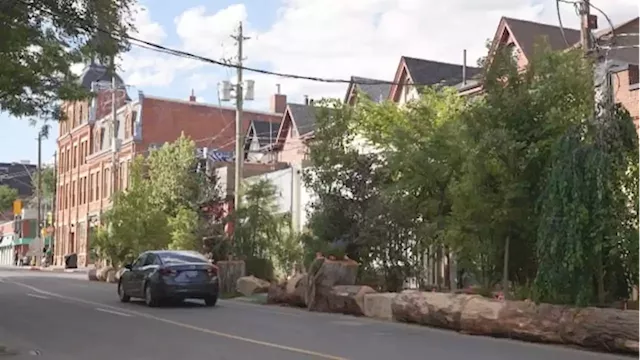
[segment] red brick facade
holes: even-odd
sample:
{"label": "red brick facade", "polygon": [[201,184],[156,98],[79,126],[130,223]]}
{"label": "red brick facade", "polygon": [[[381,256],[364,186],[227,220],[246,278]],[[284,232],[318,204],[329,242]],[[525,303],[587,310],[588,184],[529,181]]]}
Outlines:
{"label": "red brick facade", "polygon": [[[56,219],[56,245],[54,249],[55,264],[63,265],[65,255],[73,253],[78,254],[78,266],[86,266],[92,261],[89,257],[91,228],[98,224],[101,215],[110,205],[110,198],[114,191],[126,188],[129,168],[132,159],[139,154],[146,155],[150,148],[174,141],[182,134],[194,140],[199,148],[204,147],[233,151],[235,138],[235,109],[197,103],[193,101],[187,101],[147,97],[141,93],[137,101],[119,101],[118,116],[119,128],[116,133],[121,146],[117,154],[118,171],[115,175],[111,174],[112,154],[110,144],[110,97],[98,95],[95,108],[95,121],[91,121],[89,101],[64,105],[68,119],[61,124],[58,142],[58,185]],[[243,121],[244,130],[248,129],[252,119],[279,123],[283,115],[271,112],[245,111]]]}

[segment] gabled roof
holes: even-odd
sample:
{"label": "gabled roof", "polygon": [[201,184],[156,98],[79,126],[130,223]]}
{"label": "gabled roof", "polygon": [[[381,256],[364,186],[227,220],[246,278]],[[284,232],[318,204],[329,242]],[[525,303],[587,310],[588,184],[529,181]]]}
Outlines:
{"label": "gabled roof", "polygon": [[316,122],[316,108],[312,105],[288,104],[286,113],[288,112],[292,120],[295,125],[299,135],[302,136],[315,130]]}
{"label": "gabled roof", "polygon": [[[260,147],[265,147],[270,145],[276,142],[280,126],[280,122],[271,122],[267,121],[253,120],[250,125],[247,134],[247,138],[257,138],[260,145]],[[249,142],[246,143],[249,145]]]}
{"label": "gabled roof", "polygon": [[505,22],[513,37],[517,39],[518,45],[528,60],[534,55],[535,46],[540,39],[544,38],[553,51],[564,50],[580,40],[580,31],[578,30],[564,27],[564,32],[567,42],[564,41],[562,29],[558,26],[534,22],[525,20],[502,17],[501,22]]}
{"label": "gabled roof", "polygon": [[391,88],[391,82],[386,82],[382,80],[353,76],[351,76],[351,82],[348,87],[345,98],[345,103],[349,103],[358,90],[363,93],[371,100],[375,102],[381,102],[387,99]]}
{"label": "gabled roof", "polygon": [[610,59],[621,61],[630,64],[639,65],[638,46],[640,44],[639,29],[639,17],[635,17],[615,26],[613,30],[614,39],[611,35],[612,29],[608,26],[604,29],[595,33],[595,36],[600,44],[604,46],[613,46],[613,49],[602,50],[602,55],[606,55]]}
{"label": "gabled roof", "polygon": [[[454,86],[462,81],[463,69],[462,65],[441,62],[402,56],[392,86],[389,93],[389,99],[394,100],[398,91],[403,87],[399,84],[402,83],[405,76],[409,78],[409,83],[417,84],[421,86],[441,85],[446,86]],[[471,78],[481,73],[482,69],[475,67],[466,66],[466,70],[467,78]]]}
{"label": "gabled roof", "polygon": [[[83,86],[85,89],[90,90],[92,82],[98,82],[102,81],[107,82],[111,82],[111,71],[104,65],[92,62],[84,68],[82,73],[79,77],[79,84]],[[115,74],[116,82],[119,86],[124,83],[119,75]]]}

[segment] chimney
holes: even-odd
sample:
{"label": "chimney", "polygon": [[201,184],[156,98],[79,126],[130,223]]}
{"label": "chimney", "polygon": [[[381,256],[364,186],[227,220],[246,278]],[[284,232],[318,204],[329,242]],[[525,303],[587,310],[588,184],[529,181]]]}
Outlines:
{"label": "chimney", "polygon": [[276,89],[277,89],[276,93],[272,96],[270,103],[270,111],[273,113],[282,114],[285,112],[286,108],[287,99],[286,95],[280,93],[280,88],[281,90],[280,84],[276,84]]}
{"label": "chimney", "polygon": [[309,99],[308,104],[308,105],[313,106],[314,104],[314,100],[313,99]]}
{"label": "chimney", "polygon": [[305,105],[309,105],[309,97],[308,95],[304,95],[304,103]]}
{"label": "chimney", "polygon": [[196,98],[194,94],[194,90],[192,88],[191,95],[189,97],[189,101],[192,102],[196,102]]}

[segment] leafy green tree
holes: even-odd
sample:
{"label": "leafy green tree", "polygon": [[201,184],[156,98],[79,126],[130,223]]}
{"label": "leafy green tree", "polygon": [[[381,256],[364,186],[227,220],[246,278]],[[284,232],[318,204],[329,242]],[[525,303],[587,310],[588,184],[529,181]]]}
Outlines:
{"label": "leafy green tree", "polygon": [[7,210],[11,208],[13,203],[18,197],[18,191],[6,185],[0,185],[0,211]]}
{"label": "leafy green tree", "polygon": [[198,234],[197,234],[199,218],[197,212],[191,208],[181,207],[176,212],[175,216],[168,218],[168,225],[170,229],[171,242],[169,244],[169,249],[182,250],[201,250],[202,246],[202,240],[198,238]]}
{"label": "leafy green tree", "polygon": [[[55,173],[55,169],[52,167],[43,167],[41,172],[42,174],[42,196],[47,199],[53,199],[55,192],[56,182]],[[39,173],[35,172],[32,178],[32,187],[37,190]]]}
{"label": "leafy green tree", "polygon": [[90,94],[80,86],[70,69],[72,65],[88,58],[96,59],[107,65],[109,58],[129,49],[129,43],[126,36],[133,28],[132,10],[136,0],[85,0],[73,1],[41,0],[11,0],[0,3],[0,27],[4,33],[0,41],[0,61],[3,65],[0,69],[0,107],[14,116],[57,120],[62,119],[59,106],[61,100],[76,100],[85,98]]}
{"label": "leafy green tree", "polygon": [[116,194],[113,207],[104,214],[107,226],[107,233],[101,237],[97,236],[95,247],[98,254],[102,256],[109,256],[113,264],[119,264],[145,250],[166,248],[170,242],[171,236],[168,227],[167,216],[152,200],[152,188],[150,182],[144,178],[144,158],[140,156],[132,162],[128,190]]}

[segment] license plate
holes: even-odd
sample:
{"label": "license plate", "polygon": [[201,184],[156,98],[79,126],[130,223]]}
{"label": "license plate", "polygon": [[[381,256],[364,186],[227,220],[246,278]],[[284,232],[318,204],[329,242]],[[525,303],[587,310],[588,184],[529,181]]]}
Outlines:
{"label": "license plate", "polygon": [[191,279],[192,278],[197,278],[198,276],[198,271],[186,271],[185,274],[186,277]]}

